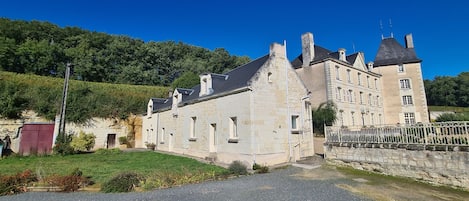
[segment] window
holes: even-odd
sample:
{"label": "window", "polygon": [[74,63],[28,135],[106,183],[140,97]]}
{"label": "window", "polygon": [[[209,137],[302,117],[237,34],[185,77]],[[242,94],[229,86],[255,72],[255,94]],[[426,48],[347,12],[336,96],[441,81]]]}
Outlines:
{"label": "window", "polygon": [[197,117],[191,117],[190,122],[191,120],[190,125],[190,139],[188,140],[192,141],[195,141],[196,135],[196,123]]}
{"label": "window", "polygon": [[230,117],[230,122],[229,126],[230,132],[230,138],[238,138],[237,127],[237,117]]}
{"label": "window", "polygon": [[413,105],[413,103],[412,96],[408,95],[404,95],[406,96],[402,96],[403,105]]}
{"label": "window", "polygon": [[375,89],[378,90],[379,90],[378,87],[378,79],[375,78],[374,81]]}
{"label": "window", "polygon": [[367,81],[367,87],[370,88],[371,88],[370,83],[370,77],[368,76],[366,77]]}
{"label": "window", "polygon": [[379,95],[377,96],[376,97],[376,106],[380,106],[380,99]]}
{"label": "window", "polygon": [[343,115],[343,110],[338,111],[340,112],[340,113],[339,117],[341,126],[345,125],[344,124],[344,115],[343,117],[344,113]]}
{"label": "window", "polygon": [[341,99],[341,89],[342,88],[338,87],[336,89],[336,98],[339,102]]}
{"label": "window", "polygon": [[410,80],[408,79],[401,79],[400,82],[400,88],[403,89],[409,89],[411,88],[410,84]]}
{"label": "window", "polygon": [[372,103],[372,96],[371,92],[368,96],[368,103],[371,107]]}
{"label": "window", "polygon": [[382,125],[382,114],[379,114],[378,120],[380,125]]}
{"label": "window", "polygon": [[405,124],[415,124],[415,114],[413,113],[404,113],[404,116]]}
{"label": "window", "polygon": [[375,116],[374,118],[374,113],[371,113],[371,125],[374,125],[375,123],[375,118],[374,120]]}
{"label": "window", "polygon": [[347,96],[348,96],[348,100],[351,104],[353,101],[353,91],[351,90],[349,90]]}
{"label": "window", "polygon": [[363,93],[364,92],[360,91],[359,96],[360,104],[364,104],[363,97]]}
{"label": "window", "polygon": [[403,64],[399,64],[398,67],[398,72],[404,72],[405,70]]}
{"label": "window", "polygon": [[298,130],[299,128],[299,121],[298,123],[299,119],[299,115],[292,115],[291,118],[291,129],[294,130]]}
{"label": "window", "polygon": [[354,127],[355,123],[354,110],[353,112],[352,110],[351,115],[352,124]]}
{"label": "window", "polygon": [[347,69],[347,79],[348,83],[352,83],[351,74],[351,70],[349,69]]}
{"label": "window", "polygon": [[273,82],[272,81],[272,73],[270,72],[268,72],[267,77],[269,83]]}
{"label": "window", "polygon": [[162,128],[161,133],[161,135],[160,144],[164,144],[165,132],[165,128]]}
{"label": "window", "polygon": [[340,67],[338,66],[334,67],[336,68],[336,80],[341,80],[340,77]]}
{"label": "window", "polygon": [[361,74],[359,71],[357,74],[358,81],[358,85],[361,86],[362,85],[361,78]]}

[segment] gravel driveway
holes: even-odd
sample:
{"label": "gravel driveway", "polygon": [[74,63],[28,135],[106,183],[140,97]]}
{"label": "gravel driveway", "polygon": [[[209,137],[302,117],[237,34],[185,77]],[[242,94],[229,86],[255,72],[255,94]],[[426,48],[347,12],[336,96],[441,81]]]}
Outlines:
{"label": "gravel driveway", "polygon": [[347,183],[351,181],[339,178],[333,178],[322,180],[308,178],[300,176],[309,171],[314,171],[295,167],[289,167],[285,169],[275,170],[266,174],[258,174],[250,176],[242,176],[237,178],[221,181],[203,182],[205,183],[187,185],[168,189],[156,190],[148,192],[128,193],[112,193],[114,194],[80,192],[72,193],[49,193],[45,192],[31,193],[26,193],[10,196],[4,196],[0,197],[0,201],[4,200],[13,201],[62,201],[66,200],[81,201],[148,201],[152,200],[165,201],[221,201],[225,200],[236,201],[255,200],[253,201],[290,200],[307,201],[334,200],[339,201],[368,200],[368,199],[354,195],[336,186],[339,183]]}

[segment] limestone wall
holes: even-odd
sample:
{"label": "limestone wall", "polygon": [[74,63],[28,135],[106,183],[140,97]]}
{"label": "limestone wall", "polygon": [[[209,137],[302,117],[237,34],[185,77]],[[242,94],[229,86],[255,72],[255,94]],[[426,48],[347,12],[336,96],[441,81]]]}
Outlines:
{"label": "limestone wall", "polygon": [[328,162],[335,164],[351,166],[356,169],[378,172],[389,175],[408,177],[426,181],[436,184],[460,187],[469,190],[469,152],[455,151],[439,151],[417,150],[379,148],[365,148],[354,145],[348,146],[339,146],[325,145],[325,156]]}

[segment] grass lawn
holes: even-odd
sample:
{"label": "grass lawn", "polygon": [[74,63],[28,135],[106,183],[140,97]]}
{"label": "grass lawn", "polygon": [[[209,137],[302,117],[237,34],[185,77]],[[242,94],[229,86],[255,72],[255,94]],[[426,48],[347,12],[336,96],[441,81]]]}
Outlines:
{"label": "grass lawn", "polygon": [[446,106],[428,106],[429,110],[432,111],[453,111],[458,113],[469,112],[469,107],[462,107]]}
{"label": "grass lawn", "polygon": [[27,169],[41,177],[46,177],[54,174],[63,175],[69,175],[74,169],[79,168],[83,173],[83,175],[89,177],[99,186],[119,173],[132,171],[147,176],[158,173],[159,174],[163,173],[178,174],[182,173],[187,174],[198,174],[203,173],[219,175],[228,172],[224,168],[199,162],[193,159],[178,156],[168,155],[150,151],[144,151],[140,152],[126,152],[102,154],[93,153],[64,156],[55,155],[49,156],[10,157],[0,160],[0,175],[12,175]]}

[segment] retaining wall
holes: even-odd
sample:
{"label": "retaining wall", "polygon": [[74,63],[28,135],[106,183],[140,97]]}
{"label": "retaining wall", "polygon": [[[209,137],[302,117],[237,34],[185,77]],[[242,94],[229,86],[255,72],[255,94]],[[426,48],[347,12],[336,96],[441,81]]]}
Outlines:
{"label": "retaining wall", "polygon": [[358,169],[376,172],[388,175],[408,177],[426,181],[434,184],[445,185],[462,188],[469,191],[469,152],[466,151],[467,147],[460,148],[460,147],[433,148],[429,150],[425,147],[421,148],[401,148],[398,146],[386,146],[380,145],[366,146],[359,144],[329,144],[325,143],[325,159],[330,163],[349,166]]}

